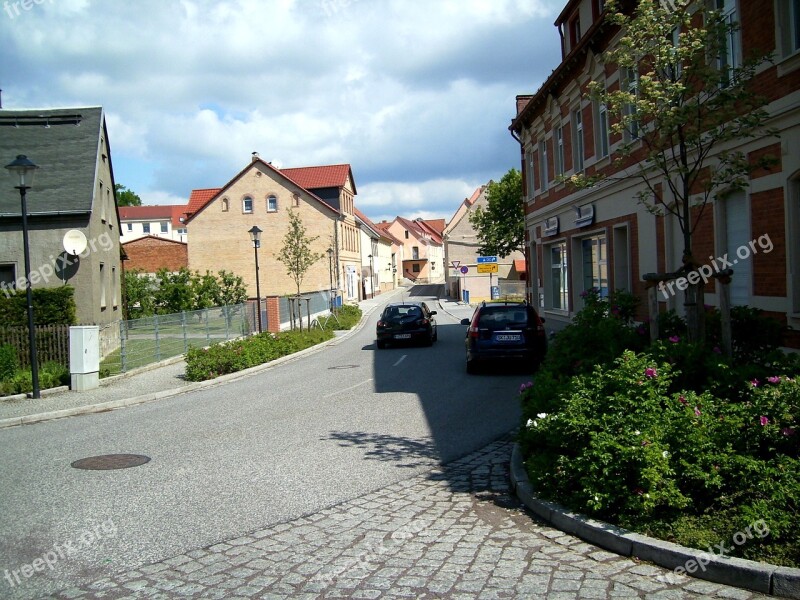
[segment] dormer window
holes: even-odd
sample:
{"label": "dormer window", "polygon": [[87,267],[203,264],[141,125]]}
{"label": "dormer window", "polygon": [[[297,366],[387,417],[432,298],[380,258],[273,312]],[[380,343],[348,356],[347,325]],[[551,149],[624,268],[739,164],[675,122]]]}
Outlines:
{"label": "dormer window", "polygon": [[577,45],[581,38],[581,29],[580,18],[577,14],[570,22],[571,47],[574,49]]}

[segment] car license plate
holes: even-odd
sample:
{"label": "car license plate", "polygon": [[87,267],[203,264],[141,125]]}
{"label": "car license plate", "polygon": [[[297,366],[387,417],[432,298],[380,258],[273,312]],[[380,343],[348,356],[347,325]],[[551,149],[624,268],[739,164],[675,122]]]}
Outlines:
{"label": "car license plate", "polygon": [[394,335],[394,339],[409,339],[411,338],[411,334],[407,333],[405,334],[396,334]]}
{"label": "car license plate", "polygon": [[495,337],[496,340],[502,342],[517,342],[521,340],[520,334],[497,334]]}

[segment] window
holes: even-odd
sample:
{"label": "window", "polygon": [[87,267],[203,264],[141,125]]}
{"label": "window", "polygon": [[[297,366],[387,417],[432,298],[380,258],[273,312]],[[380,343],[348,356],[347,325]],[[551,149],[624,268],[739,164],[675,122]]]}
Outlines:
{"label": "window", "polygon": [[777,3],[779,8],[779,16],[778,20],[780,31],[780,50],[783,57],[787,57],[800,50],[800,0],[782,0]]}
{"label": "window", "polygon": [[546,141],[541,141],[539,144],[540,178],[542,191],[546,191],[548,188],[548,167],[547,148]]}
{"label": "window", "polygon": [[551,274],[552,308],[562,310],[568,310],[568,303],[569,291],[566,250],[566,242],[561,242],[550,247],[551,263]]}
{"label": "window", "polygon": [[582,172],[584,169],[584,139],[582,117],[580,108],[573,112],[573,124],[574,140],[573,147],[574,157],[573,161],[575,170],[577,172]]}
{"label": "window", "polygon": [[609,134],[607,110],[606,105],[602,103],[596,103],[596,112],[598,125],[597,129],[596,150],[597,155],[602,158],[609,156]]}
{"label": "window", "polygon": [[[625,140],[629,142],[639,138],[639,124],[636,118],[637,108],[633,103],[625,105],[625,113],[627,117],[626,127],[624,132]],[[639,75],[637,69],[633,68],[627,68],[623,73],[623,82],[625,90],[628,93],[634,98],[638,98],[638,81]]]}
{"label": "window", "polygon": [[186,235],[187,233],[187,228],[178,228],[177,233],[181,235]]}
{"label": "window", "polygon": [[608,279],[607,246],[605,235],[599,235],[589,238],[583,239],[581,243],[583,268],[583,274],[584,290],[588,290],[592,288],[596,288],[600,290],[600,297],[608,297]]}
{"label": "window", "polygon": [[533,198],[535,194],[534,160],[534,156],[532,151],[528,150],[526,153],[526,160],[527,194],[529,198]]}
{"label": "window", "polygon": [[248,197],[245,197],[242,202],[243,202],[243,207],[242,209],[243,213],[252,213],[253,211],[253,202],[252,198]]}
{"label": "window", "polygon": [[133,229],[133,224],[131,223],[127,223],[126,226],[128,232],[131,232]]}
{"label": "window", "polygon": [[112,267],[112,276],[111,281],[113,302],[112,306],[116,309],[118,305],[117,287],[116,282],[117,281],[116,274],[116,267]]}
{"label": "window", "polygon": [[733,72],[739,65],[739,59],[738,59],[740,44],[738,39],[739,35],[736,25],[737,21],[735,0],[716,0],[716,9],[720,11],[726,27],[725,34],[725,38],[722,42],[721,54],[718,58],[719,68],[723,73],[723,85],[729,85],[733,77]]}
{"label": "window", "polygon": [[563,134],[563,126],[558,126],[555,131],[555,175],[558,176],[563,175],[565,168]]}
{"label": "window", "polygon": [[405,239],[409,239],[409,232],[406,230],[405,229],[404,235]]}
{"label": "window", "polygon": [[106,222],[106,206],[104,190],[104,185],[101,180],[99,183],[99,192],[98,199],[100,204],[101,220],[102,222]]}
{"label": "window", "polygon": [[418,260],[419,258],[419,247],[415,246],[412,249],[412,259],[414,260]]}
{"label": "window", "polygon": [[0,267],[0,291],[6,295],[10,294],[12,290],[16,289],[16,284],[15,265],[11,264],[2,264]]}
{"label": "window", "polygon": [[571,47],[574,48],[578,43],[581,38],[581,30],[580,17],[576,16],[570,23],[571,37]]}
{"label": "window", "polygon": [[169,227],[167,222],[161,222],[160,225],[160,232],[163,233],[168,233],[168,231]]}
{"label": "window", "polygon": [[100,305],[101,309],[105,309],[107,305],[106,298],[106,272],[104,263],[99,263],[99,273],[100,295]]}
{"label": "window", "polygon": [[223,198],[221,204],[222,212],[227,212],[229,209],[229,201],[227,198]]}
{"label": "window", "polygon": [[143,223],[142,225],[143,233],[148,234],[150,233],[150,223]]}
{"label": "window", "polygon": [[418,273],[421,271],[420,266],[418,263],[416,263],[412,265],[412,272],[414,273]]}
{"label": "window", "polygon": [[267,211],[270,212],[276,212],[277,210],[277,197],[274,195],[270,195],[267,200]]}
{"label": "window", "polygon": [[752,239],[750,234],[749,211],[747,204],[745,192],[737,191],[724,200],[725,218],[725,238],[726,244],[724,250],[729,260],[734,263],[734,275],[729,286],[730,298],[731,305],[746,305],[750,303],[750,293],[752,285],[752,260],[743,260],[738,253],[742,247],[748,249],[748,242]]}

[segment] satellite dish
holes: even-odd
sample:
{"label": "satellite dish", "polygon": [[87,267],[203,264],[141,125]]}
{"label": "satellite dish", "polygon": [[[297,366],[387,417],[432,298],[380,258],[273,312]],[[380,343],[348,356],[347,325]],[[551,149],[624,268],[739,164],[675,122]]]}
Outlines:
{"label": "satellite dish", "polygon": [[76,256],[82,253],[87,248],[87,238],[81,231],[72,229],[64,234],[63,243],[64,250],[71,255]]}

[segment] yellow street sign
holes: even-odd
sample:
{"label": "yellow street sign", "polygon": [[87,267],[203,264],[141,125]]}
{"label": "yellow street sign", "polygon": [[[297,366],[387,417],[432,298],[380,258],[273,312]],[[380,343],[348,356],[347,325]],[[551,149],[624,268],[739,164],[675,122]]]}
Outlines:
{"label": "yellow street sign", "polygon": [[477,273],[498,273],[498,263],[482,263],[477,265]]}

